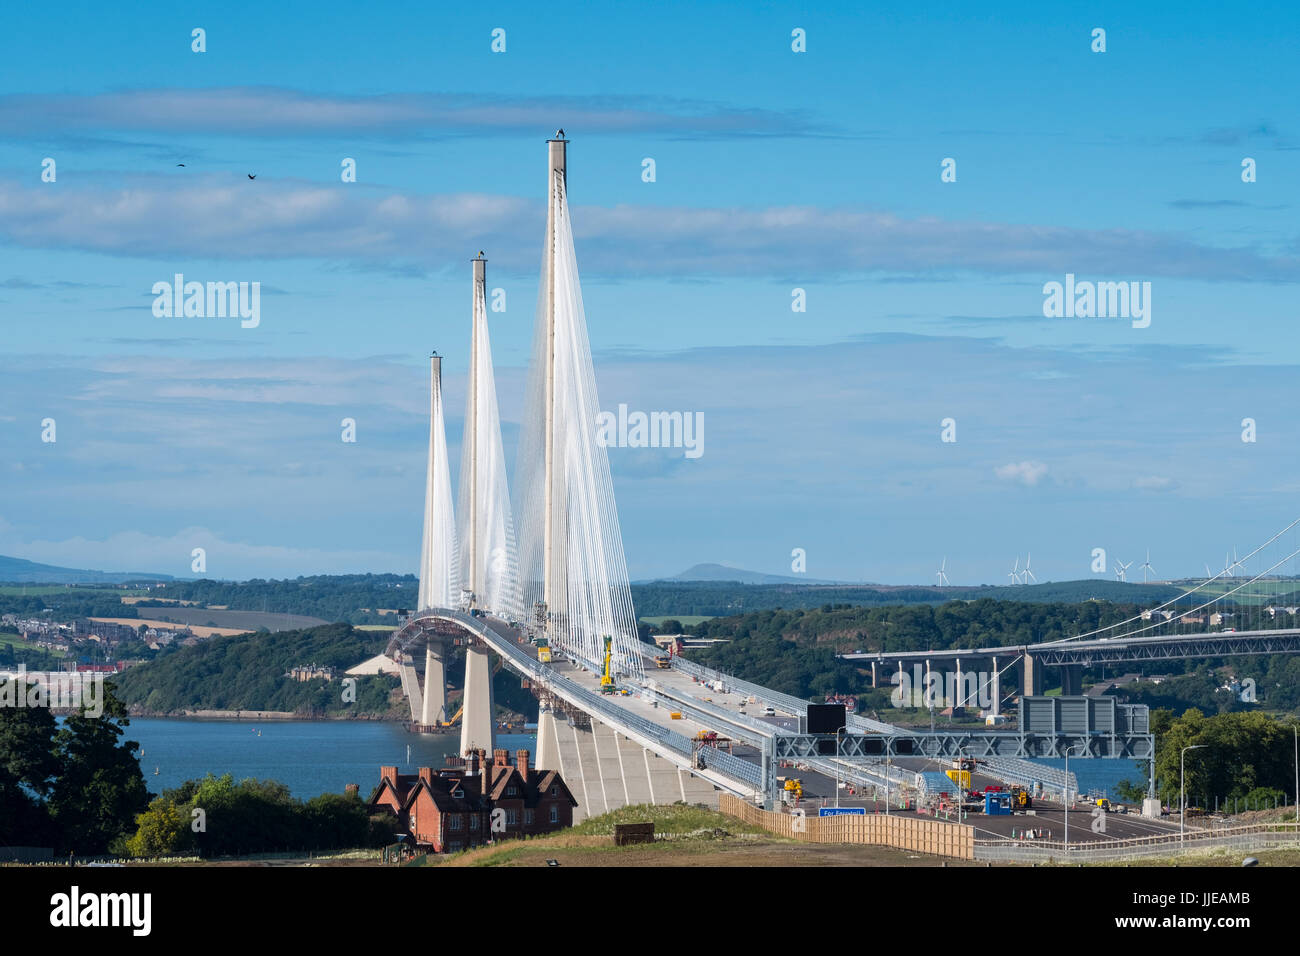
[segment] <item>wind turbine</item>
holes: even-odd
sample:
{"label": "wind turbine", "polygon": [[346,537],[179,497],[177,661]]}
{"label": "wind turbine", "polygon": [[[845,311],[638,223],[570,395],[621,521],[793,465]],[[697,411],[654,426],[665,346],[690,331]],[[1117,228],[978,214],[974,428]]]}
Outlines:
{"label": "wind turbine", "polygon": [[1229,578],[1234,577],[1234,573],[1233,573],[1235,565],[1229,560],[1228,553],[1225,551],[1225,566],[1222,572]]}
{"label": "wind turbine", "polygon": [[1133,562],[1123,563],[1125,562],[1116,561],[1115,568],[1117,580],[1121,582],[1126,582],[1126,572]]}
{"label": "wind turbine", "polygon": [[1235,545],[1232,552],[1232,559],[1231,570],[1244,569],[1244,566],[1237,558]]}
{"label": "wind turbine", "polygon": [[1154,568],[1150,565],[1149,556],[1149,549],[1147,549],[1146,556],[1146,560],[1141,567],[1144,573],[1144,585],[1148,580],[1148,572],[1154,574]]}
{"label": "wind turbine", "polygon": [[1030,564],[1032,556],[1031,554],[1027,555],[1025,568],[1022,571],[1022,583],[1027,584],[1031,577],[1036,584],[1037,582],[1036,578],[1030,569]]}
{"label": "wind turbine", "polygon": [[1012,584],[1018,584],[1020,575],[1018,555],[1012,570],[1007,574],[1011,579]]}
{"label": "wind turbine", "polygon": [[942,561],[940,569],[937,570],[936,575],[939,587],[951,585],[945,573],[946,565],[946,555]]}

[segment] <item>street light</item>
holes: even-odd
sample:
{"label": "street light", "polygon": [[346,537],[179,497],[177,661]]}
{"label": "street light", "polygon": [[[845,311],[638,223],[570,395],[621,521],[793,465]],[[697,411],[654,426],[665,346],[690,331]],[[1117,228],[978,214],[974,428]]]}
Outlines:
{"label": "street light", "polygon": [[1295,748],[1296,800],[1296,823],[1300,825],[1300,724],[1293,725],[1294,746]]}
{"label": "street light", "polygon": [[[1063,801],[1065,810],[1064,814],[1065,824],[1065,833],[1064,837],[1065,851],[1067,858],[1069,853],[1068,832],[1068,816],[1070,803],[1068,761],[1072,748],[1067,748],[1065,755],[1065,778],[1063,782]],[[1081,754],[1086,748],[1086,743],[1082,743],[1077,745],[1080,749]]]}
{"label": "street light", "polygon": [[1181,749],[1180,754],[1180,850],[1185,842],[1185,819],[1186,811],[1185,788],[1185,754],[1188,750],[1204,748],[1209,745],[1190,745]]}

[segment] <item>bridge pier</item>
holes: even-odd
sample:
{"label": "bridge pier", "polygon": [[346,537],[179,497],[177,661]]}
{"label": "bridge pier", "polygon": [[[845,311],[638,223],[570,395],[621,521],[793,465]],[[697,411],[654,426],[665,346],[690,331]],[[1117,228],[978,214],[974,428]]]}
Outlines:
{"label": "bridge pier", "polygon": [[435,643],[431,640],[426,649],[425,678],[420,723],[427,727],[447,721],[446,705],[445,650],[441,647],[435,648]]}
{"label": "bridge pier", "polygon": [[469,646],[466,651],[464,706],[461,722],[461,742],[460,751],[462,755],[476,749],[483,749],[490,753],[495,750],[494,721],[490,657],[485,647]]}
{"label": "bridge pier", "polygon": [[553,710],[548,706],[542,705],[539,709],[537,740],[536,769],[541,770],[561,770],[557,741],[556,717]]}
{"label": "bridge pier", "polygon": [[877,661],[871,661],[871,676],[872,688],[874,689],[878,687],[877,669]]}
{"label": "bridge pier", "polygon": [[1043,691],[1043,665],[1037,661],[1033,655],[1025,653],[1022,659],[1021,669],[1022,679],[1021,689],[1024,696],[1040,696]]}
{"label": "bridge pier", "polygon": [[402,654],[398,663],[401,685],[409,704],[412,723],[419,723],[422,716],[422,696],[416,669],[408,654]]}
{"label": "bridge pier", "polygon": [[1082,692],[1082,665],[1072,664],[1061,667],[1062,681],[1062,696],[1079,696]]}
{"label": "bridge pier", "polygon": [[995,717],[1000,715],[1000,677],[997,657],[992,657],[992,673],[990,677],[991,704],[990,715]]}

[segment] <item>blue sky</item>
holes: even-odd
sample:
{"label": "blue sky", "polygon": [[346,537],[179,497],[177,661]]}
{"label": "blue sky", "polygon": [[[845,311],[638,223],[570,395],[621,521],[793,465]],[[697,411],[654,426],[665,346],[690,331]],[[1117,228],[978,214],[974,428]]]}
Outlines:
{"label": "blue sky", "polygon": [[[1092,547],[1127,561],[1146,552],[1161,576],[1199,573],[1232,546],[1246,550],[1294,517],[1297,231],[1296,9],[1267,3],[1235,16],[1211,5],[1038,4],[863,10],[857,5],[714,4],[429,6],[224,4],[7,9],[0,32],[0,297],[5,373],[0,380],[0,552],[70,566],[188,573],[191,548],[206,547],[210,575],[236,578],[332,571],[415,570],[422,494],[428,351],[443,352],[453,462],[458,448],[469,325],[469,258],[482,247],[508,308],[490,315],[508,456],[513,456],[541,257],[546,136],[565,126],[579,263],[603,407],[703,412],[705,451],[610,449],[630,570],[637,579],[712,561],[789,574],[792,548],[804,548],[810,577],[896,582],[929,580],[944,555],[953,583],[997,582],[1028,551],[1040,580],[1087,577]],[[153,316],[151,286],[180,271],[189,279],[262,283],[261,323]],[[1152,321],[1044,318],[1042,286],[1069,273],[1085,280],[1151,282]],[[339,441],[341,418],[358,420],[357,444]],[[357,183],[339,181],[343,157],[357,160]],[[58,442],[39,441],[44,417],[57,419]],[[957,419],[957,442],[939,441],[944,417]],[[191,52],[192,28],[206,29],[207,53]],[[957,182],[940,182],[943,158],[956,159]],[[807,53],[791,52],[793,28],[806,30]],[[506,30],[506,53],[490,52],[494,27]],[[791,312],[793,288],[806,290],[807,312]],[[1106,53],[1091,52],[1094,27],[1106,29]],[[1242,182],[1242,158],[1256,160],[1257,182]],[[1240,440],[1245,417],[1257,420],[1257,442]],[[57,181],[41,182],[43,158],[57,161]],[[643,158],[656,160],[656,182],[641,181]]]}

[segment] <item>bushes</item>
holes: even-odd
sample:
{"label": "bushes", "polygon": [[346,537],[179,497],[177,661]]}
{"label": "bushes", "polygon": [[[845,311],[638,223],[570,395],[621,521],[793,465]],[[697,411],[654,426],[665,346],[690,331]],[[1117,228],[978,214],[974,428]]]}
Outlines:
{"label": "bushes", "polygon": [[210,775],[167,791],[136,818],[136,832],[126,843],[126,849],[133,857],[153,857],[196,852],[204,856],[222,856],[290,850],[317,851],[378,845],[379,832],[373,828],[364,803],[355,795],[324,794],[304,802],[292,797],[284,784],[270,780],[246,779],[236,783],[230,773],[220,777]]}

